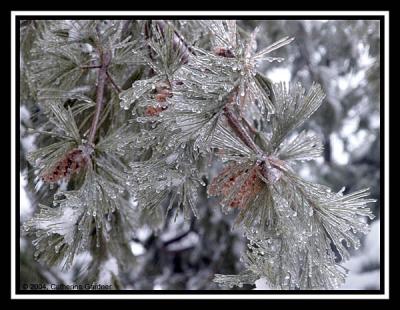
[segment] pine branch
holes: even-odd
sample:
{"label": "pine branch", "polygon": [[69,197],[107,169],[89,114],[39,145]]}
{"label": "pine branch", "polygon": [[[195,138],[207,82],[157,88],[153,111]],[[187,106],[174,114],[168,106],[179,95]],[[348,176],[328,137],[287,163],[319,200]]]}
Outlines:
{"label": "pine branch", "polygon": [[[93,283],[101,273],[107,276],[106,282],[114,283],[121,266],[132,261],[128,244],[133,229],[146,225],[153,229],[153,238],[166,227],[166,221],[182,212],[184,221],[202,216],[203,209],[197,208],[202,187],[207,185],[207,195],[219,197],[223,211],[237,210],[234,227],[241,228],[249,241],[248,249],[243,258],[246,270],[238,275],[215,275],[215,282],[228,287],[252,284],[260,277],[266,278],[270,287],[282,289],[332,289],[345,280],[345,272],[337,262],[349,258],[348,246],[358,247],[360,242],[355,232],[368,232],[368,226],[362,217],[373,215],[365,205],[372,202],[366,189],[345,196],[342,191],[335,193],[325,186],[308,182],[300,178],[292,167],[297,161],[314,159],[322,153],[321,142],[316,135],[295,132],[319,107],[324,97],[321,86],[314,84],[307,93],[301,85],[274,84],[258,72],[258,63],[264,60],[271,62],[284,59],[268,55],[294,40],[286,37],[256,52],[257,30],[247,35],[233,20],[177,21],[158,20],[146,21],[79,21],[38,22],[39,36],[27,45],[34,46],[33,61],[25,61],[31,56],[28,50],[23,52],[24,64],[34,78],[29,84],[48,117],[46,123],[37,125],[35,130],[58,141],[40,141],[46,145],[27,155],[44,184],[58,185],[67,180],[67,190],[58,189],[53,198],[42,205],[40,211],[22,227],[24,232],[35,240],[36,258],[50,265],[61,264],[69,267],[80,252],[89,251],[93,258],[85,277]],[[207,180],[210,170],[206,166],[206,158],[214,159],[215,154],[223,161],[223,167],[211,181]],[[165,254],[165,246],[186,238],[192,227],[188,230],[163,242],[153,242]],[[82,145],[82,131],[89,142]],[[166,216],[174,208],[175,215]],[[192,244],[184,250],[196,247]]]}

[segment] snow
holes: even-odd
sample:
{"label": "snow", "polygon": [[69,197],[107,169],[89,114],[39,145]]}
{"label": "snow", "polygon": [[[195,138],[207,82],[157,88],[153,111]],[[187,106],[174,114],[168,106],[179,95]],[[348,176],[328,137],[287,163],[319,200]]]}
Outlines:
{"label": "snow", "polygon": [[374,271],[357,274],[350,273],[345,283],[340,289],[345,290],[356,290],[375,289],[379,289],[380,277],[380,271],[378,270],[374,270]]}
{"label": "snow", "polygon": [[28,242],[25,238],[21,237],[20,240],[20,250],[21,252],[26,250],[28,246]]}
{"label": "snow", "polygon": [[37,223],[37,229],[46,231],[50,229],[51,233],[56,234],[63,235],[64,239],[67,244],[72,244],[73,240],[75,236],[75,232],[76,224],[78,219],[81,214],[81,211],[74,209],[70,207],[65,207],[62,209],[60,209],[60,215],[55,219],[51,218],[47,219],[44,219]]}
{"label": "snow", "polygon": [[371,224],[371,230],[365,239],[365,243],[361,251],[360,251],[353,257],[343,265],[350,270],[345,284],[340,289],[358,290],[367,289],[380,289],[380,270],[378,269],[368,271],[362,270],[367,266],[375,266],[380,264],[380,221],[377,220]]}
{"label": "snow", "polygon": [[289,82],[291,79],[291,71],[287,68],[275,68],[267,72],[267,77],[271,80],[275,82]]}
{"label": "snow", "polygon": [[[350,270],[348,276],[344,285],[337,289],[339,290],[355,290],[376,289],[380,289],[380,270],[363,271],[363,267],[369,264],[379,264],[380,260],[380,221],[376,220],[371,225],[371,231],[367,236],[362,250],[343,265],[345,267]],[[255,282],[256,287],[253,290],[271,290],[267,283],[265,278],[261,278]]]}
{"label": "snow", "polygon": [[182,213],[179,213],[176,218],[173,219],[168,227],[163,233],[160,237],[163,242],[167,241],[174,238],[178,235],[182,234],[190,228],[190,224],[186,222]]}
{"label": "snow", "polygon": [[343,120],[342,129],[341,127],[340,132],[341,136],[345,137],[355,133],[359,126],[360,118],[358,115],[355,115],[351,117],[347,117],[347,118]]}
{"label": "snow", "polygon": [[[376,135],[367,130],[360,127],[360,121],[361,119],[359,115],[361,113],[360,108],[352,108],[348,113],[347,117],[342,122],[339,134],[336,134],[331,137],[333,156],[335,161],[339,164],[347,164],[349,156],[355,159],[365,156],[370,149],[376,138]],[[380,128],[379,112],[376,115],[372,114],[369,118],[373,128]],[[345,149],[343,141],[346,141],[346,149]]]}
{"label": "snow", "polygon": [[370,66],[377,60],[375,57],[371,57],[369,53],[369,46],[367,49],[366,47],[361,41],[358,45],[358,47],[360,54],[359,61],[360,65],[367,69]]}
{"label": "snow", "polygon": [[256,281],[255,282],[256,288],[255,286],[254,290],[271,290],[271,289],[268,285],[266,279],[262,277],[263,278],[261,278]]}
{"label": "snow", "polygon": [[116,277],[118,274],[118,265],[117,261],[115,257],[110,257],[108,260],[103,263],[100,267],[99,280],[99,284],[107,284],[111,283],[113,273]]}
{"label": "snow", "polygon": [[168,250],[173,251],[177,251],[188,248],[194,246],[198,243],[199,239],[199,236],[194,232],[190,232],[190,233],[180,240],[169,245],[168,246]]}
{"label": "snow", "polygon": [[146,251],[142,244],[139,243],[134,241],[132,241],[128,244],[130,245],[131,252],[132,250],[133,255],[138,256],[144,254]]}
{"label": "snow", "polygon": [[380,262],[380,221],[378,220],[374,222],[373,222],[371,226],[371,230],[369,234],[367,235],[366,240],[366,244],[364,249],[364,253],[368,256],[367,257],[374,261],[379,262]]}
{"label": "snow", "polygon": [[30,152],[36,150],[36,146],[34,143],[36,139],[36,136],[32,134],[28,135],[24,137],[21,137],[20,141],[21,141],[22,146],[26,152]]}
{"label": "snow", "polygon": [[168,156],[165,160],[167,164],[171,164],[177,160],[179,154],[177,153],[172,153],[172,154]]}
{"label": "snow", "polygon": [[20,107],[20,120],[23,121],[28,121],[30,117],[30,114],[28,110],[25,105]]}
{"label": "snow", "polygon": [[[25,135],[26,131],[24,126],[20,125],[20,130],[21,134],[20,141],[24,150],[27,152],[30,152],[36,150],[35,140],[37,135],[33,134],[29,134]],[[28,122],[30,118],[30,113],[26,107],[21,105],[20,110],[20,116],[21,122]]]}
{"label": "snow", "polygon": [[135,231],[135,234],[140,241],[146,241],[150,236],[152,232],[152,231],[149,227],[145,226],[144,226],[142,227],[141,227]]}
{"label": "snow", "polygon": [[379,112],[375,112],[370,115],[369,120],[371,128],[376,129],[380,128],[380,116]]}
{"label": "snow", "polygon": [[136,198],[135,197],[131,197],[133,198],[130,198],[129,202],[133,207],[137,207],[138,206],[138,202]]}
{"label": "snow", "polygon": [[25,176],[23,175],[26,173],[20,173],[20,214],[21,222],[23,222],[29,218],[33,215],[33,209],[28,195],[25,189],[25,188],[27,184],[27,180]]}
{"label": "snow", "polygon": [[[58,278],[61,279],[61,283],[63,283],[67,285],[71,285],[76,284],[76,279],[75,278],[76,276],[74,272],[64,270],[59,266],[57,266],[52,268],[53,273],[56,273]],[[74,259],[74,266],[80,266],[77,268],[81,268],[81,270],[87,269],[90,263],[93,259],[92,256],[89,251],[85,251],[76,255]],[[60,283],[60,281],[56,281],[53,283]]]}
{"label": "snow", "polygon": [[309,166],[307,165],[305,165],[301,167],[298,173],[299,173],[300,176],[305,179],[310,179],[311,176],[312,178],[311,170]]}
{"label": "snow", "polygon": [[336,163],[340,165],[344,165],[348,164],[349,160],[349,153],[345,151],[343,140],[335,133],[334,133],[330,135],[330,139],[332,147],[331,146],[332,154],[332,158]]}
{"label": "snow", "polygon": [[374,142],[375,138],[375,136],[371,134],[369,134],[367,130],[363,129],[362,129],[353,134],[348,137],[349,146],[348,144],[348,149],[351,153],[357,150],[358,153],[363,154],[369,150],[370,148],[370,144]]}

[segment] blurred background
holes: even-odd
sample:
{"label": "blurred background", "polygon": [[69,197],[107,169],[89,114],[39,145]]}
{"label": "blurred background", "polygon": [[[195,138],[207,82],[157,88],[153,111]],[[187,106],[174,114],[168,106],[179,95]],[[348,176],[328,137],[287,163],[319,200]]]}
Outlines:
{"label": "blurred background", "polygon": [[[295,37],[295,41],[281,49],[276,54],[285,58],[285,62],[264,64],[258,69],[273,81],[300,81],[307,89],[313,81],[320,83],[327,95],[322,106],[304,126],[323,137],[325,152],[317,161],[305,163],[297,167],[300,175],[308,180],[327,185],[338,192],[344,185],[347,193],[366,187],[370,188],[372,198],[377,199],[377,203],[369,205],[376,217],[371,223],[371,232],[363,239],[362,246],[344,266],[350,270],[348,278],[342,289],[360,290],[380,288],[380,97],[380,25],[378,20],[247,20],[238,22],[241,27],[250,31],[260,26],[257,45],[260,49],[287,35]],[[244,267],[239,260],[247,242],[240,233],[231,231],[234,214],[223,215],[216,200],[208,199],[204,188],[198,205],[199,219],[186,223],[181,218],[168,220],[161,232],[156,235],[149,229],[145,227],[133,232],[130,247],[135,259],[125,272],[120,274],[119,285],[121,289],[154,290],[174,289],[179,290],[220,289],[212,280],[215,273],[238,274]],[[83,266],[90,262],[90,255],[84,253],[79,256],[74,267],[67,271],[47,267],[35,262],[31,240],[21,236],[20,243],[20,264],[21,272],[20,283],[75,284]],[[25,158],[25,153],[35,149],[36,136],[28,133],[26,129],[31,125],[31,112],[26,99],[22,98],[20,108],[20,148],[21,177],[20,188],[20,223],[31,217],[38,207],[34,189],[26,180],[27,171],[30,167]],[[257,282],[256,290],[269,288]],[[104,271],[103,284],[110,280]],[[236,289],[255,289],[251,285]]]}

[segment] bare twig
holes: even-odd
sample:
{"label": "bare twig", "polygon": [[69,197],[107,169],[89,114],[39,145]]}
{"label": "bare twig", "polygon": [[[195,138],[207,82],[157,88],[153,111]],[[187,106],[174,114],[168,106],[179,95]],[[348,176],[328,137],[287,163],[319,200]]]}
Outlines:
{"label": "bare twig", "polygon": [[[162,33],[165,33],[165,30],[168,26],[173,28],[173,46],[174,48],[180,50],[183,56],[181,60],[185,63],[187,63],[190,54],[196,55],[195,54],[195,52],[190,46],[178,32],[171,24],[166,22],[162,20],[154,20],[155,24],[158,26]],[[151,23],[147,23],[145,29],[145,35],[146,39],[149,39],[151,35],[150,24]],[[150,58],[152,59],[152,51],[150,47],[148,45]]]}
{"label": "bare twig", "polygon": [[118,93],[122,92],[121,91],[121,89],[116,83],[108,71],[106,73],[109,80],[114,88],[117,92]]}
{"label": "bare twig", "polygon": [[164,246],[168,246],[168,245],[178,241],[182,239],[188,235],[191,231],[191,229],[188,229],[188,230],[171,239],[164,242],[163,243]]}
{"label": "bare twig", "polygon": [[[144,32],[145,40],[148,41],[150,40],[151,34],[151,28],[150,30],[151,22],[153,21],[149,20],[145,23],[144,30]],[[154,60],[152,48],[151,49],[150,44],[147,44],[147,48],[149,57],[151,60]],[[150,76],[153,76],[155,73],[154,69],[152,68],[150,68],[149,72]]]}
{"label": "bare twig", "polygon": [[174,34],[174,47],[177,48],[181,49],[181,50],[185,55],[185,60],[186,62],[188,57],[187,57],[189,53],[195,55],[195,52],[174,27],[174,26],[169,23],[162,20],[157,20],[156,22],[159,27],[163,32],[165,29],[165,27],[169,26],[173,28]]}
{"label": "bare twig", "polygon": [[[226,117],[230,126],[241,140],[259,156],[262,161],[258,163],[261,168],[261,173],[263,177],[267,180],[271,182],[275,182],[275,176],[272,169],[275,168],[280,170],[284,170],[284,166],[277,162],[273,162],[255,142],[239,120],[238,116],[230,105],[232,100],[228,101],[223,110]],[[237,97],[237,92],[235,92],[233,98]],[[248,128],[252,128],[247,122]]]}
{"label": "bare twig", "polygon": [[260,147],[256,144],[255,143],[249,134],[244,128],[238,119],[237,115],[234,112],[231,107],[230,108],[228,104],[226,104],[223,110],[229,124],[234,131],[241,140],[250,148],[255,152],[260,155],[263,155],[263,152]]}
{"label": "bare twig", "polygon": [[244,116],[240,117],[242,118],[243,122],[246,126],[251,132],[251,133],[256,134],[257,134],[258,131],[254,128]]}
{"label": "bare twig", "polygon": [[79,67],[82,69],[92,69],[101,68],[101,65],[83,65]]}
{"label": "bare twig", "polygon": [[170,239],[163,242],[163,246],[165,246],[165,247],[184,238],[185,237],[190,233],[194,231],[193,228],[195,223],[195,219],[196,218],[192,217],[189,229],[174,237]]}
{"label": "bare twig", "polygon": [[[240,116],[240,118],[246,126],[251,132],[251,133],[256,134],[257,132],[253,126],[252,126],[241,112],[239,112]],[[244,95],[245,96],[239,96],[239,103],[242,108],[245,104],[245,100],[247,95],[247,91]]]}

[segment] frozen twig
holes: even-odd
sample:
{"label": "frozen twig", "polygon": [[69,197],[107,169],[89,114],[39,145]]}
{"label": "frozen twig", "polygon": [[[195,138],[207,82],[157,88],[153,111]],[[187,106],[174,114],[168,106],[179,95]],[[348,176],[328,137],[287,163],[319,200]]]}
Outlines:
{"label": "frozen twig", "polygon": [[101,63],[98,74],[96,93],[96,107],[89,134],[88,142],[93,144],[96,133],[103,104],[104,96],[104,90],[108,76],[107,72],[109,64],[110,64],[112,56],[111,55],[111,51],[104,51],[100,50],[100,57]]}

